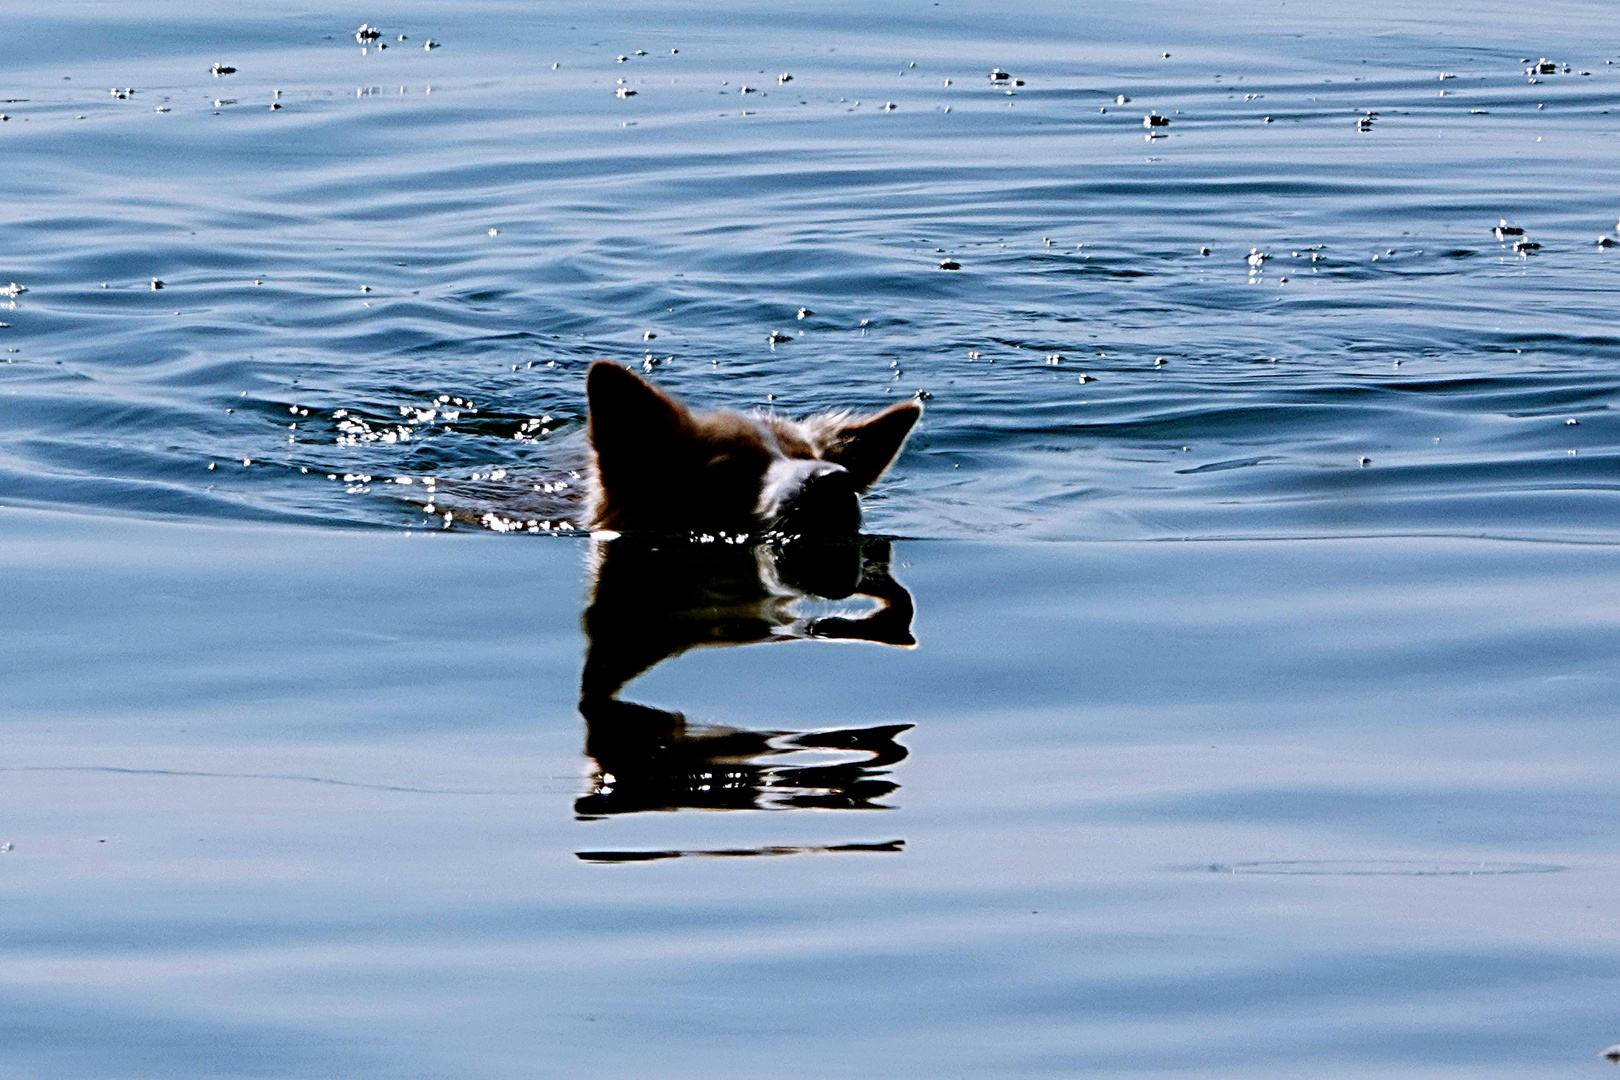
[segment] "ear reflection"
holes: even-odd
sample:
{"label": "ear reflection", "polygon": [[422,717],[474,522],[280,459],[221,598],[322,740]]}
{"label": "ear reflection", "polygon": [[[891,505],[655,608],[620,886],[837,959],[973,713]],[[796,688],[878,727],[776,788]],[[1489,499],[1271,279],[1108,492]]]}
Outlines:
{"label": "ear reflection", "polygon": [[663,660],[700,645],[731,645],[818,638],[912,646],[913,598],[889,574],[889,541],[865,537],[768,545],[705,544],[624,537],[598,544],[594,596],[583,617],[588,644],[579,709],[586,723],[586,753],[594,761],[593,789],[576,802],[576,813],[585,819],[650,810],[794,808],[883,809],[877,801],[898,789],[884,771],[908,753],[894,738],[912,725],[829,731],[743,730],[692,724],[680,713],[618,699],[623,685]]}

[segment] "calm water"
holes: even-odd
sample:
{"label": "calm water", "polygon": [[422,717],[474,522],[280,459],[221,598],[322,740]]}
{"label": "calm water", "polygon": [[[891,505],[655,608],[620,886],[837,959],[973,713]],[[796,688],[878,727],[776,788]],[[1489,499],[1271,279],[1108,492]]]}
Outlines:
{"label": "calm water", "polygon": [[[10,1077],[1325,1077],[1572,1077],[1614,1068],[1596,1055],[1620,1037],[1615,695],[1620,686],[1617,262],[1620,35],[1605,4],[968,4],[882,5],[403,4],[372,12],[317,6],[238,16],[201,3],[11,4],[0,24],[0,287],[0,471],[0,1074]],[[926,420],[867,508],[874,539],[824,558],[487,535],[476,522],[580,464],[584,367],[601,357],[627,361],[695,403],[806,412],[925,396]]]}
{"label": "calm water", "polygon": [[[910,755],[856,776],[806,778],[803,749],[733,761],[704,782],[772,792],[773,810],[627,814],[590,788],[579,714],[578,552],[573,545],[499,537],[98,523],[8,510],[0,515],[5,743],[0,799],[0,1030],[10,1074],[31,1077],[653,1077],[1582,1076],[1615,1038],[1617,753],[1613,712],[1620,647],[1611,553],[1589,546],[1438,540],[1053,545],[897,544],[890,567],[914,601],[916,649],[810,642],[699,651],[664,663],[628,687],[626,699],[742,733],[914,726],[894,738]],[[695,782],[665,805],[715,806]],[[620,790],[649,786],[627,766]]]}

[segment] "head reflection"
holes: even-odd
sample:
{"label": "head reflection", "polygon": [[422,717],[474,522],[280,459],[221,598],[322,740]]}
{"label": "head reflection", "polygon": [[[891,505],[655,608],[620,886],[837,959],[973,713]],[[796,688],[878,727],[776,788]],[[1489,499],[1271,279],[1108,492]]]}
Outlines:
{"label": "head reflection", "polygon": [[815,638],[858,640],[901,646],[913,645],[911,595],[889,575],[889,541],[867,537],[771,544],[698,543],[626,536],[597,544],[597,568],[591,602],[583,617],[588,643],[579,707],[586,724],[586,753],[594,763],[592,789],[574,804],[580,818],[673,809],[885,808],[876,801],[896,790],[885,769],[907,755],[894,738],[912,725],[816,731],[750,730],[692,725],[681,713],[619,699],[624,684],[664,660],[699,645],[721,646]]}

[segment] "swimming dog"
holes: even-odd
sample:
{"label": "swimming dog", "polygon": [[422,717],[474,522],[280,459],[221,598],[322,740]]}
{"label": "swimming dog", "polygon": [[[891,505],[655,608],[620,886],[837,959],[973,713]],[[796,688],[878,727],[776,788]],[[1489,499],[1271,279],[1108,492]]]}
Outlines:
{"label": "swimming dog", "polygon": [[822,535],[853,534],[861,524],[859,498],[892,463],[921,414],[921,405],[911,400],[866,417],[845,412],[821,414],[797,421],[771,415],[694,411],[621,366],[605,361],[593,364],[587,374],[588,427],[594,465],[589,490],[588,519],[594,529],[627,532]]}

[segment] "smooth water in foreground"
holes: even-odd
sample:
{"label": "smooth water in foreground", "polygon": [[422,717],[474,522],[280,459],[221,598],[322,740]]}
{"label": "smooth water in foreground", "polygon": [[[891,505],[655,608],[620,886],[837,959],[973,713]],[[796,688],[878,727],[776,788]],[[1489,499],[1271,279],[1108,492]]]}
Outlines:
{"label": "smooth water in foreground", "polygon": [[7,752],[0,801],[4,829],[0,1035],[13,1076],[577,1077],[1423,1076],[1564,1077],[1607,1066],[1594,1055],[1614,1039],[1619,737],[1612,722],[1620,634],[1609,549],[1457,540],[1002,546],[918,541],[894,547],[892,575],[914,597],[916,649],[811,641],[695,652],[660,665],[624,695],[704,725],[781,732],[916,725],[896,737],[910,755],[859,776],[825,774],[867,753],[827,750],[821,778],[806,778],[800,749],[733,762],[676,800],[706,806],[719,779],[777,809],[638,814],[587,795],[578,699],[578,551],[570,545],[497,538],[96,523],[14,511],[1,514]]}
{"label": "smooth water in foreground", "polygon": [[[10,5],[0,24],[0,1075],[33,1078],[444,1078],[1572,1077],[1614,1069],[1597,1055],[1620,1038],[1619,566],[1620,336],[1614,331],[1620,43],[1607,5],[1267,3],[761,5],[469,3],[256,11],[138,2]],[[598,544],[576,530],[586,364],[622,360],[697,404],[803,412],[924,398],[926,419],[868,503],[868,540],[823,551]]]}

